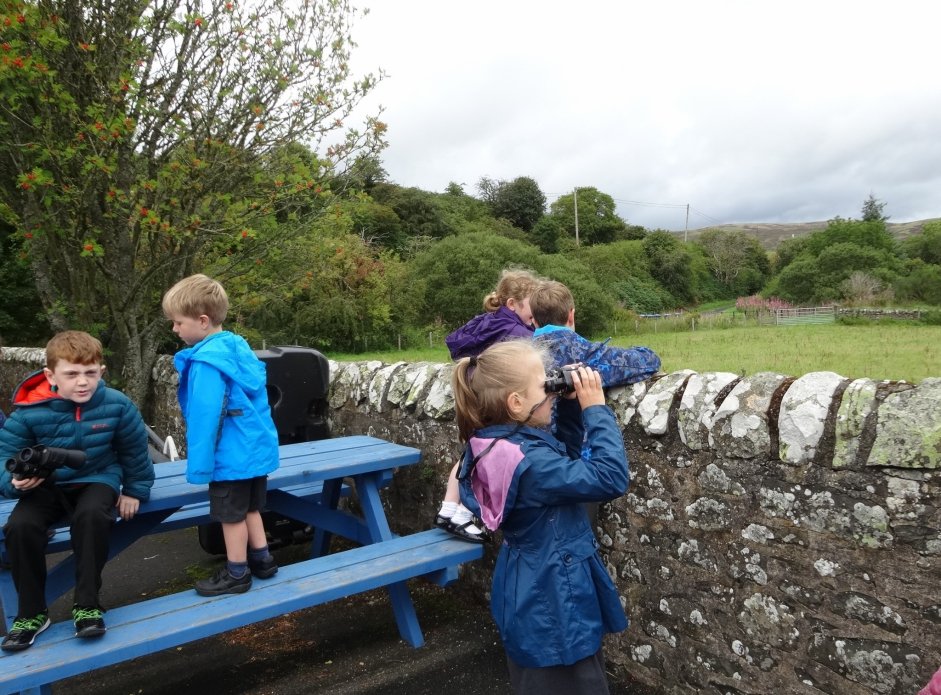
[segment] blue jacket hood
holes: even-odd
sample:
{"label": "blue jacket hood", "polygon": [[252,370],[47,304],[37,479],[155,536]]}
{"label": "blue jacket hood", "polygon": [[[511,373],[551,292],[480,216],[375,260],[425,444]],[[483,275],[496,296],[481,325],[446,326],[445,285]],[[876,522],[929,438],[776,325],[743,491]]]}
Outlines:
{"label": "blue jacket hood", "polygon": [[211,335],[192,346],[181,350],[174,356],[174,363],[178,371],[182,373],[192,362],[201,362],[213,366],[229,381],[248,394],[255,394],[266,389],[266,369],[264,363],[256,358],[244,338],[228,331],[222,331]]}

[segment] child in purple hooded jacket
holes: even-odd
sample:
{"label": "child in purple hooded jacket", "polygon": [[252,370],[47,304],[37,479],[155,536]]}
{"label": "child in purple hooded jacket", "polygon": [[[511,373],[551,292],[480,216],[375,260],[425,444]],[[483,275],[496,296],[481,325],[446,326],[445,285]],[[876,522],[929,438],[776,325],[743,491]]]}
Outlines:
{"label": "child in purple hooded jacket", "polygon": [[[485,312],[473,318],[460,328],[448,335],[445,341],[453,360],[478,355],[493,343],[522,338],[529,339],[533,337],[532,313],[529,306],[529,298],[541,279],[527,270],[507,268],[502,271],[495,289],[484,298],[483,305]],[[465,540],[482,543],[485,539],[484,531],[475,525],[472,513],[460,504],[455,465],[451,472],[445,497],[435,519],[435,525]]]}
{"label": "child in purple hooded jacket", "polygon": [[493,343],[515,338],[531,338],[533,334],[532,313],[529,307],[529,298],[540,279],[528,271],[519,269],[504,269],[501,274],[495,289],[484,298],[483,306],[486,312],[475,317],[446,337],[445,341],[453,360],[478,355]]}

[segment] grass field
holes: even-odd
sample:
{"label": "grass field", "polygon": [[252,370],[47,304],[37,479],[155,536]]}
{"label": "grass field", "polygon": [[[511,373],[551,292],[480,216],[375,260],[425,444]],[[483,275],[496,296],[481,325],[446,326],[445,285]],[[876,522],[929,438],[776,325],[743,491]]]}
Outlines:
{"label": "grass field", "polygon": [[[767,370],[794,376],[816,371],[833,371],[845,377],[918,381],[926,377],[941,377],[941,327],[893,325],[846,326],[845,325],[761,326],[721,330],[648,334],[642,336],[644,342],[661,356],[664,371],[672,371],[687,368],[697,371],[728,371],[744,375]],[[634,344],[628,336],[612,341],[618,345]]]}
{"label": "grass field", "polygon": [[[927,377],[941,377],[941,327],[898,324],[875,324],[863,326],[832,325],[775,326],[753,326],[720,330],[704,330],[617,336],[611,341],[613,345],[628,346],[638,344],[649,346],[661,356],[664,372],[691,369],[698,372],[727,371],[742,374],[770,371],[796,377],[813,371],[832,371],[849,378],[864,377],[917,382]],[[446,347],[436,348],[356,354],[336,354],[329,357],[342,361],[380,360],[384,362],[407,361],[450,362]]]}

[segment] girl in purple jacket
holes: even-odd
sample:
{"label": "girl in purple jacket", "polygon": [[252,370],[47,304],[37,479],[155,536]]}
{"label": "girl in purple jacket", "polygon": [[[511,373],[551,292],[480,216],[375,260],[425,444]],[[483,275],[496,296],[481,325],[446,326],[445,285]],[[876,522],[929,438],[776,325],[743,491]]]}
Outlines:
{"label": "girl in purple jacket", "polygon": [[[445,341],[454,360],[478,355],[494,343],[517,338],[532,339],[534,330],[532,313],[529,303],[530,296],[540,282],[539,278],[527,270],[506,268],[502,272],[495,289],[484,298],[483,305],[485,312],[473,318],[460,328],[448,335]],[[446,494],[435,520],[435,525],[465,540],[483,543],[486,537],[482,529],[474,524],[473,515],[460,503],[455,464],[450,474]]]}
{"label": "girl in purple jacket", "polygon": [[532,324],[533,317],[529,304],[529,299],[540,279],[528,271],[517,269],[504,269],[501,274],[495,289],[484,298],[483,306],[486,312],[473,318],[464,325],[447,336],[445,342],[454,360],[477,355],[494,343],[513,338],[532,338],[534,328]]}

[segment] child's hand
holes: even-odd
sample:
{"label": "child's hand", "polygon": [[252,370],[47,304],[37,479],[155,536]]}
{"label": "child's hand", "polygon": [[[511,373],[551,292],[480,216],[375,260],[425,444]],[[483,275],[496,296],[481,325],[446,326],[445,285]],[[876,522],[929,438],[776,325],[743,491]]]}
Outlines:
{"label": "child's hand", "polygon": [[21,479],[11,478],[11,483],[16,490],[23,492],[31,490],[42,484],[44,480],[43,478],[35,477]]}
{"label": "child's hand", "polygon": [[132,519],[137,513],[140,503],[138,499],[120,494],[115,505],[121,518],[126,521]]}
{"label": "child's hand", "polygon": [[600,374],[595,370],[585,367],[581,367],[572,372],[572,379],[575,389],[575,393],[580,405],[583,410],[592,405],[604,405],[606,401],[601,379]]}

